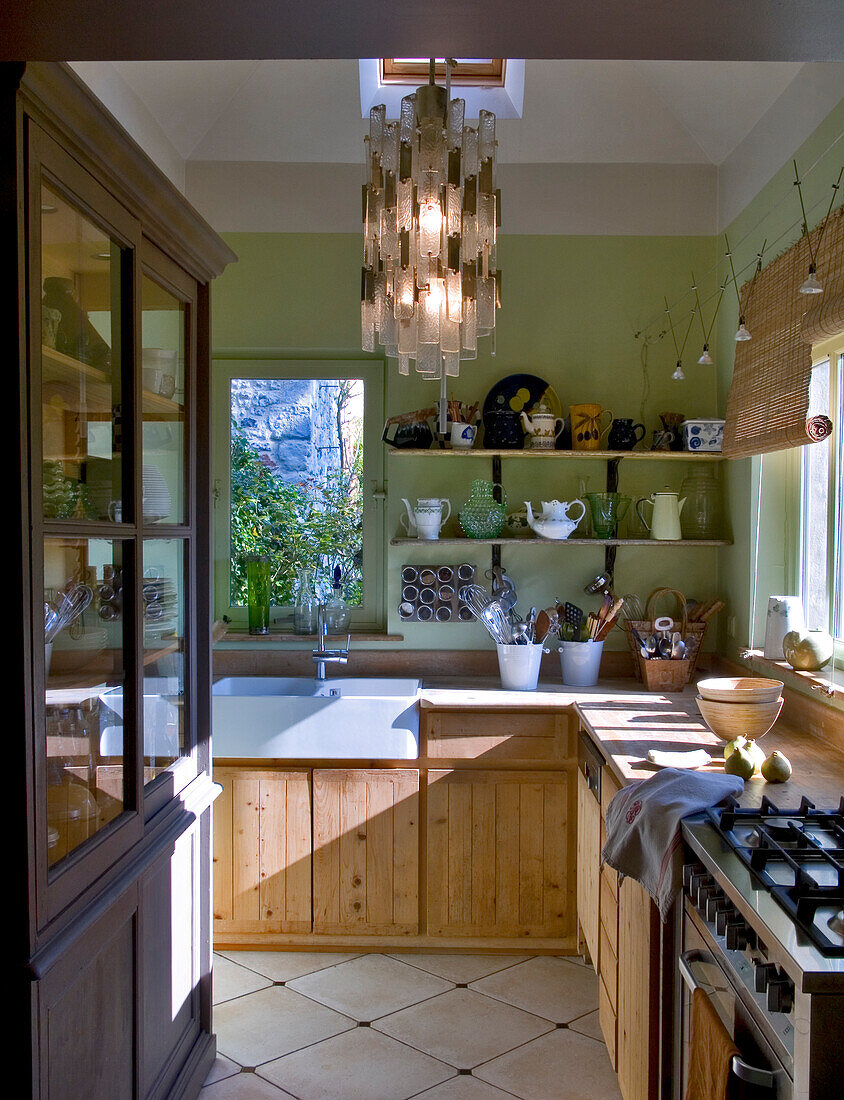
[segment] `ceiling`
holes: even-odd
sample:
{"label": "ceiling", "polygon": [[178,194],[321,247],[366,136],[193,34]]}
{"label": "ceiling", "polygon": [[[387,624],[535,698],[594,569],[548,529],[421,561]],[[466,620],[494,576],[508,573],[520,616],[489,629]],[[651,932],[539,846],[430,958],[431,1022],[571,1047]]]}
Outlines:
{"label": "ceiling", "polygon": [[844,28],[840,0],[627,0],[517,0],[425,0],[425,4],[399,4],[392,0],[254,0],[146,0],[142,3],[114,0],[5,0],[0,9],[0,58],[10,60],[289,58],[443,55],[581,58],[810,61],[844,59]]}
{"label": "ceiling", "polygon": [[[504,164],[722,164],[801,72],[801,62],[530,60],[526,62],[523,118],[498,121],[499,157]],[[292,163],[361,163],[365,125],[361,118],[358,60],[268,60],[260,61],[121,61],[109,63],[153,117],[181,158],[187,160]]]}

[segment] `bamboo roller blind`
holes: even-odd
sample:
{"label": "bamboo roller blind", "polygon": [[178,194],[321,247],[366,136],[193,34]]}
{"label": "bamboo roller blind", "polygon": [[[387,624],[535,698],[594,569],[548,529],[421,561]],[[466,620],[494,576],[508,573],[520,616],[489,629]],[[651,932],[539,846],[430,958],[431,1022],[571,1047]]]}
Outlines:
{"label": "bamboo roller blind", "polygon": [[735,362],[726,415],[723,450],[727,457],[738,458],[799,446],[827,437],[830,428],[818,417],[807,423],[812,362],[811,345],[844,330],[844,210],[833,213],[818,252],[819,226],[812,231],[812,246],[815,251],[818,277],[825,291],[817,296],[802,295],[797,290],[807,276],[811,260],[808,241],[804,237],[760,272],[755,280],[745,284],[740,292],[741,312],[753,339],[736,344]]}

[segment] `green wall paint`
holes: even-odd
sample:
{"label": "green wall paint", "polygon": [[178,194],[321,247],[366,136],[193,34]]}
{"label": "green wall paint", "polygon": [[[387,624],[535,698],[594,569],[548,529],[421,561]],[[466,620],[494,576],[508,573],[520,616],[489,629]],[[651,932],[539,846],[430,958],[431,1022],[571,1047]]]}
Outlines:
{"label": "green wall paint", "polygon": [[[757,647],[762,644],[768,594],[795,592],[795,564],[797,509],[794,472],[800,452],[783,452],[724,464],[726,500],[732,518],[734,546],[719,552],[719,581],[736,625],[735,637],[727,633],[727,616],[720,616],[720,647],[732,656],[751,641],[752,595],[756,561],[756,502],[759,491],[761,464],[762,475],[755,627],[752,636]],[[755,256],[767,237],[765,264],[791,246],[799,238],[799,203],[794,185],[793,167],[790,159],[727,229],[737,272],[748,267],[748,273],[738,281],[741,285],[751,272]],[[804,181],[804,195],[810,227],[815,225],[825,213],[843,159],[841,138],[844,133],[844,104],[843,100],[794,154]],[[724,302],[718,319],[714,357],[717,362],[720,415],[724,415],[733,367],[738,310],[733,290]],[[723,237],[717,243],[719,255],[723,255]]]}
{"label": "green wall paint", "polygon": [[[495,380],[519,370],[541,375],[555,387],[563,405],[594,400],[618,416],[643,417],[649,432],[658,425],[658,412],[670,410],[692,415],[715,415],[719,406],[715,368],[696,367],[697,352],[685,354],[687,382],[670,381],[675,355],[667,338],[649,348],[647,394],[636,331],[651,321],[661,325],[663,294],[675,301],[689,285],[692,270],[707,271],[715,264],[718,243],[711,237],[610,237],[508,236],[502,232],[503,306],[499,313],[496,357],[489,355],[489,340],[481,341],[478,361],[464,363],[449,392],[463,401],[482,400]],[[359,286],[360,248],[359,235],[229,234],[225,238],[240,258],[213,285],[213,343],[215,356],[359,358]],[[519,588],[519,608],[547,604],[556,596],[590,607],[598,604],[582,588],[604,565],[600,547],[504,548],[503,561]],[[483,648],[491,644],[480,625],[399,624],[399,571],[404,561],[456,563],[464,558],[484,570],[490,566],[489,548],[467,547],[389,547],[387,584],[388,630],[404,635],[406,648]],[[621,549],[616,570],[618,591],[646,594],[659,584],[669,584],[701,598],[718,592],[718,557],[714,550],[654,547]],[[403,496],[447,495],[456,511],[468,496],[472,477],[491,478],[491,461],[481,456],[466,460],[388,458],[387,537],[403,534],[399,526]],[[591,490],[604,488],[605,464],[596,461],[547,463],[511,459],[504,462],[503,480],[510,510],[522,509],[524,500],[572,499],[586,477]],[[635,497],[666,485],[679,490],[686,467],[678,464],[628,463],[620,473],[620,490]],[[392,365],[386,368],[386,406],[388,415],[433,404],[439,388],[414,376],[403,380]],[[225,431],[225,413],[215,409],[215,424]],[[617,631],[610,645],[623,648],[623,637]],[[693,331],[688,348],[696,348],[699,338]]]}

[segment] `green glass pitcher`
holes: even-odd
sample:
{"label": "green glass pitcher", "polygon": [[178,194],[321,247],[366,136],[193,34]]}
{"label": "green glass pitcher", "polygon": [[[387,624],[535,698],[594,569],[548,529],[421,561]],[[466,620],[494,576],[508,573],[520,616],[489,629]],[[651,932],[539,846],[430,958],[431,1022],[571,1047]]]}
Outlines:
{"label": "green glass pitcher", "polygon": [[[472,487],[470,497],[459,512],[459,522],[462,529],[468,537],[478,539],[496,539],[503,529],[507,514],[504,490],[500,483],[477,479],[472,482]],[[501,501],[496,500],[494,494],[496,487],[501,490]]]}

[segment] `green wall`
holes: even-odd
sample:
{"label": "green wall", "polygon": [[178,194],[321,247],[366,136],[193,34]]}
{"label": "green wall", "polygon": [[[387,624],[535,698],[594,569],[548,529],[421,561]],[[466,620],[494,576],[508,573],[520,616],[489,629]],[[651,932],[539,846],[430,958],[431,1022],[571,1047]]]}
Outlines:
{"label": "green wall", "polygon": [[[690,285],[690,272],[711,270],[717,257],[717,241],[708,237],[650,237],[508,236],[502,231],[499,261],[503,271],[503,304],[499,313],[496,357],[489,354],[489,341],[482,341],[478,361],[464,363],[449,393],[462,401],[482,401],[494,381],[519,370],[539,374],[555,387],[563,405],[594,400],[618,416],[643,417],[650,437],[660,411],[678,411],[690,416],[716,415],[719,404],[715,367],[696,367],[700,334],[693,331],[685,358],[687,382],[671,382],[675,356],[667,338],[648,348],[647,387],[635,331],[652,322],[661,327],[664,294],[673,302]],[[269,234],[226,234],[239,259],[213,285],[213,343],[215,356],[359,358],[359,275],[361,246],[359,235]],[[503,549],[503,564],[519,587],[519,608],[548,604],[557,596],[587,607],[598,605],[582,588],[604,565],[601,548],[563,546]],[[620,549],[616,568],[617,590],[647,595],[656,585],[667,584],[704,599],[718,593],[718,552],[711,549],[653,547]],[[406,562],[455,563],[465,558],[485,570],[490,564],[489,548],[388,547],[387,607],[389,632],[403,634],[407,648],[485,648],[490,640],[479,624],[400,624],[397,615],[400,567]],[[399,535],[403,497],[446,495],[456,512],[468,496],[472,477],[491,479],[491,459],[480,456],[467,460],[387,458],[387,537]],[[605,464],[593,461],[552,463],[507,459],[502,470],[509,509],[521,508],[525,499],[572,499],[586,477],[591,491],[604,488]],[[635,498],[667,485],[679,490],[686,468],[683,464],[629,462],[620,469],[620,489]],[[400,379],[394,366],[386,366],[386,403],[388,415],[435,403],[439,386],[413,376]],[[215,428],[225,430],[225,412],[215,409]],[[623,648],[624,640],[617,631],[611,645]]]}
{"label": "green wall", "polygon": [[[721,616],[720,644],[732,656],[753,639],[756,646],[762,645],[768,594],[796,592],[795,557],[798,500],[794,491],[800,451],[791,451],[723,464],[727,505],[732,517],[735,546],[719,552],[719,579],[731,616]],[[790,247],[799,238],[799,206],[790,159],[727,228],[737,272],[747,267],[747,275],[738,278],[740,286],[752,272],[754,258],[767,237],[764,264]],[[840,138],[844,132],[844,100],[796,151],[795,157],[804,180],[804,196],[810,228],[826,213],[832,188],[844,158]],[[734,292],[724,300],[717,324],[716,355],[721,416],[725,413],[733,364],[738,311]],[[757,570],[756,501],[761,490]],[[755,629],[751,630],[754,573],[756,577]],[[735,617],[735,633],[727,632],[729,617]],[[723,237],[716,244],[720,256],[724,253]]]}

